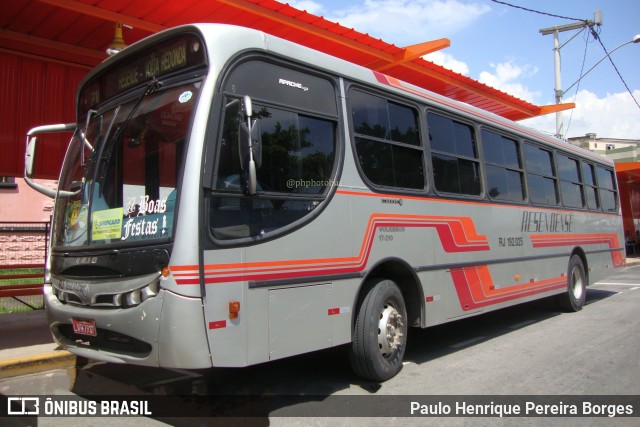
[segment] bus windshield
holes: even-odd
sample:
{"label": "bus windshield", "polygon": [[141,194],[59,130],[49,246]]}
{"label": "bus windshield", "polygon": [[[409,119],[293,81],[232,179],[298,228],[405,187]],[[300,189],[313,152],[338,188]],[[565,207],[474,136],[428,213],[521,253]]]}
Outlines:
{"label": "bus windshield", "polygon": [[79,247],[83,246],[143,242],[153,239],[168,239],[172,237],[179,168],[200,82],[193,82],[161,89],[157,83],[153,91],[148,90],[128,102],[100,111],[90,110],[87,114],[86,125],[78,128],[72,139],[60,177],[59,189],[75,193],[70,197],[57,197],[54,224],[53,247]]}

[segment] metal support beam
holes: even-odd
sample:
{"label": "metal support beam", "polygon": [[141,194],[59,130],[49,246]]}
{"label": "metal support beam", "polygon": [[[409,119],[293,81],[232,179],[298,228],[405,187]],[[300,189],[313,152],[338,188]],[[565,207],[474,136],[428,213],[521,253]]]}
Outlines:
{"label": "metal support beam", "polygon": [[367,65],[367,67],[378,71],[382,71],[407,62],[430,53],[441,50],[450,46],[451,43],[449,39],[445,38],[435,40],[421,43],[405,47],[398,55],[396,55],[393,61],[383,61],[383,60]]}
{"label": "metal support beam", "polygon": [[[97,63],[104,60],[106,56],[104,52],[80,47],[47,39],[13,31],[4,29],[0,29],[0,39],[32,46],[37,47],[39,51],[45,50],[62,52],[71,54],[83,58],[87,58],[89,61],[79,63],[80,65],[93,67]],[[24,52],[28,54],[33,53],[33,49]],[[35,56],[42,56],[41,53]],[[60,59],[58,58],[50,58],[53,59]],[[5,46],[7,49],[9,46]]]}
{"label": "metal support beam", "polygon": [[[561,86],[561,60],[560,51],[561,47],[559,39],[559,32],[570,31],[584,28],[588,26],[592,27],[595,25],[602,26],[602,14],[598,9],[594,13],[594,21],[586,20],[569,24],[542,29],[539,30],[540,34],[545,35],[553,34],[554,38],[554,98],[557,105],[562,105],[563,92]],[[555,136],[558,138],[563,138],[564,134],[562,108],[556,111],[556,132]]]}
{"label": "metal support beam", "polygon": [[97,7],[74,0],[37,0],[43,3],[49,4],[53,6],[69,10],[97,18],[107,21],[117,22],[154,33],[167,29],[165,26],[142,20],[126,15]]}

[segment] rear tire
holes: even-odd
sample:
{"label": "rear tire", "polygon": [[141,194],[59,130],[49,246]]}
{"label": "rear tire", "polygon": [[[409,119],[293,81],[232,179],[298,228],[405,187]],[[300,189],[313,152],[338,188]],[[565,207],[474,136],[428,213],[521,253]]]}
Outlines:
{"label": "rear tire", "polygon": [[352,368],[357,375],[365,379],[380,382],[390,379],[402,369],[402,361],[405,350],[407,337],[407,317],[405,304],[401,291],[393,281],[385,279],[375,279],[365,284],[358,305],[349,355]]}
{"label": "rear tire", "polygon": [[575,312],[579,311],[584,307],[586,299],[586,292],[587,280],[584,265],[581,258],[577,255],[573,255],[569,262],[567,273],[567,289],[566,293],[557,296],[556,300],[560,308],[564,311],[571,312]]}

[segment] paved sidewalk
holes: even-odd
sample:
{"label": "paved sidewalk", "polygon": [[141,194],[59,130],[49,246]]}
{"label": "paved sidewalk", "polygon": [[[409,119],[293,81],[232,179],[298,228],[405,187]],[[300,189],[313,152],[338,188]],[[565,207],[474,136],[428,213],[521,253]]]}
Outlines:
{"label": "paved sidewalk", "polygon": [[0,314],[0,380],[9,377],[58,368],[75,366],[76,357],[55,344],[51,335],[46,318],[44,309],[22,313]]}

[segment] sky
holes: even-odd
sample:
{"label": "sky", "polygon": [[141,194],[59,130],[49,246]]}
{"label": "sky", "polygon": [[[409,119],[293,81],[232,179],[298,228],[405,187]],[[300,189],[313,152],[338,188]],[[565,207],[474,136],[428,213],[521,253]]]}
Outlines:
{"label": "sky", "polygon": [[[631,43],[618,47],[640,34],[640,0],[504,0],[505,3],[541,12],[537,13],[513,7],[490,0],[290,0],[290,5],[401,47],[439,38],[450,38],[451,46],[424,58],[459,73],[537,105],[555,104],[553,35],[542,35],[538,30],[574,23],[578,20],[594,20],[595,10],[601,10],[603,25],[594,27],[599,41],[588,31],[575,30],[560,32],[561,78],[564,102],[576,102],[576,108],[563,113],[564,137],[576,137],[591,133],[603,138],[640,139],[640,43]],[[524,125],[555,135],[555,114],[521,121]],[[609,59],[615,64],[621,79]]]}

